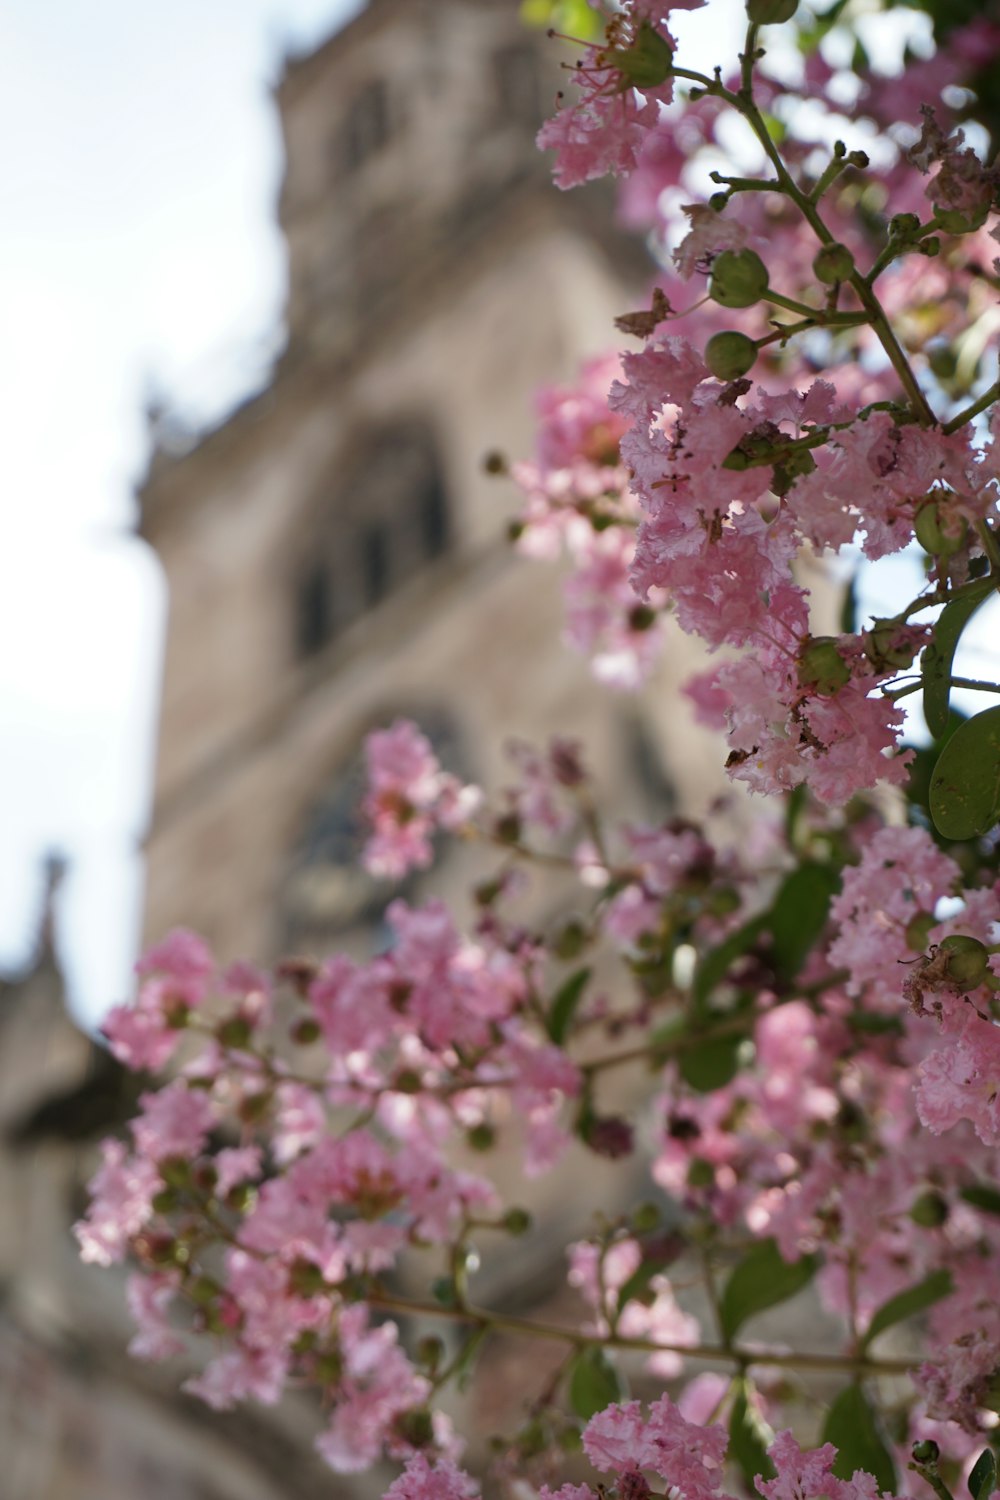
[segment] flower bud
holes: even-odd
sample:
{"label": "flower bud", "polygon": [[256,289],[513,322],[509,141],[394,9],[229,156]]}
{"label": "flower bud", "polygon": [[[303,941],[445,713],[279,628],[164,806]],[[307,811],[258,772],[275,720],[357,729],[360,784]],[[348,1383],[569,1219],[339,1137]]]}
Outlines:
{"label": "flower bud", "polygon": [[910,1219],[920,1227],[937,1228],[944,1224],[948,1217],[949,1210],[947,1201],[935,1190],[927,1190],[916,1199],[910,1210]]}
{"label": "flower bud", "polygon": [[244,1017],[237,1015],[229,1018],[222,1022],[217,1029],[216,1036],[222,1046],[236,1050],[244,1049],[251,1039],[252,1029],[249,1023]]}
{"label": "flower bud", "polygon": [[989,204],[987,200],[980,206],[967,209],[938,209],[936,215],[937,220],[942,229],[949,234],[959,235],[969,233],[981,228],[986,221],[989,211]]}
{"label": "flower bud", "polygon": [[912,1448],[912,1457],[914,1462],[921,1465],[936,1464],[940,1456],[939,1445],[932,1439],[925,1439],[915,1442]]}
{"label": "flower bud", "polygon": [[399,1414],[395,1421],[395,1429],[404,1442],[415,1448],[420,1449],[430,1446],[434,1440],[433,1418],[427,1409],[416,1409]]}
{"label": "flower bud", "polygon": [[853,256],[848,247],[840,243],[832,243],[823,246],[813,260],[813,271],[819,281],[829,285],[848,280],[854,271],[855,265]]}
{"label": "flower bud", "polygon": [[752,250],[727,250],[718,255],[712,265],[709,296],[720,305],[729,308],[745,308],[758,302],[768,289],[769,281],[768,271],[760,257]]}
{"label": "flower bud", "polygon": [[416,1362],[424,1370],[432,1375],[438,1370],[446,1352],[443,1340],[438,1335],[429,1335],[420,1339],[416,1347]]}
{"label": "flower bud", "polygon": [[496,1139],[496,1133],[493,1127],[484,1121],[468,1129],[466,1133],[466,1141],[469,1148],[481,1153],[492,1149]]}
{"label": "flower bud", "polygon": [[963,992],[972,990],[982,983],[989,971],[989,955],[985,946],[978,940],[970,936],[956,934],[945,938],[940,945],[941,951],[947,953],[946,973],[950,982]]}
{"label": "flower bud", "polygon": [[813,637],[806,640],[798,659],[798,679],[801,686],[812,690],[820,696],[832,696],[850,680],[850,669],[838,649],[833,637]]}
{"label": "flower bud", "polygon": [[508,1233],[517,1236],[527,1233],[532,1227],[532,1217],[525,1209],[515,1207],[508,1210],[504,1215],[503,1226]]}
{"label": "flower bud", "polygon": [[318,1022],[312,1018],[303,1018],[294,1024],[290,1032],[291,1039],[295,1044],[305,1046],[310,1045],[318,1040],[321,1034],[321,1029]]}
{"label": "flower bud", "polygon": [[661,1210],[654,1202],[642,1202],[631,1213],[631,1225],[636,1233],[648,1233],[659,1226],[661,1219]]}
{"label": "flower bud", "polygon": [[757,350],[753,341],[742,333],[735,331],[718,332],[710,338],[705,351],[705,361],[710,373],[720,380],[731,381],[744,375],[753,367],[757,357]]}
{"label": "flower bud", "polygon": [[960,530],[955,534],[950,533],[943,527],[939,503],[935,500],[929,499],[916,514],[914,529],[917,540],[928,554],[948,558],[958,552],[964,544],[967,530],[965,523],[961,522]]}
{"label": "flower bud", "polygon": [[749,21],[755,25],[778,24],[788,21],[794,16],[798,6],[798,0],[747,0],[746,8]]}

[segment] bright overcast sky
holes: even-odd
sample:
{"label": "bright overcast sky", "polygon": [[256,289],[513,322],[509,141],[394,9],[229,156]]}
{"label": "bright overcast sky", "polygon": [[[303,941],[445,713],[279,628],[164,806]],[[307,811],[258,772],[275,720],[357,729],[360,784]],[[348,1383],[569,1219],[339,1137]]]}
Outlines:
{"label": "bright overcast sky", "polygon": [[263,368],[280,323],[285,274],[274,211],[281,166],[279,133],[269,91],[285,53],[314,45],[359,6],[356,0],[115,0],[46,0],[46,4],[5,6],[0,14],[0,172],[4,220],[0,240],[0,402],[4,414],[0,535],[0,968],[15,968],[29,948],[40,895],[38,868],[45,849],[59,848],[72,860],[60,912],[63,954],[77,1007],[92,1015],[127,994],[142,901],[137,846],[147,819],[165,597],[157,562],[130,533],[134,523],[133,483],[144,467],[144,395],[155,384],[217,412]]}
{"label": "bright overcast sky", "polygon": [[[0,9],[0,178],[4,210],[0,247],[0,398],[4,415],[0,528],[0,970],[16,968],[28,954],[40,898],[40,864],[46,850],[59,849],[71,860],[60,912],[61,949],[76,1009],[92,1018],[127,993],[140,922],[141,866],[138,849],[148,818],[165,596],[157,561],[134,535],[133,485],[145,462],[143,400],[163,388],[202,416],[218,415],[263,372],[279,338],[285,271],[274,211],[282,163],[278,127],[269,92],[286,52],[311,48],[360,6],[360,0],[114,0],[47,0]],[[739,0],[715,0],[709,12],[678,16],[678,29],[698,53],[718,40],[720,11],[738,35]]]}

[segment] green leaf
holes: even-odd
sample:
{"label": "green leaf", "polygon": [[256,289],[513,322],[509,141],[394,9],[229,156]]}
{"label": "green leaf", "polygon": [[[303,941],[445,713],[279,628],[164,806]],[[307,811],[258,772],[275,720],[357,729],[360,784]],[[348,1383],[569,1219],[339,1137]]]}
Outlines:
{"label": "green leaf", "polygon": [[572,1410],[579,1419],[585,1421],[614,1403],[621,1401],[626,1394],[619,1373],[603,1350],[596,1347],[588,1347],[579,1354],[572,1363],[569,1386],[569,1397]]}
{"label": "green leaf", "polygon": [[558,990],[552,1000],[546,1020],[546,1029],[551,1040],[557,1045],[562,1045],[577,1007],[592,973],[591,967],[584,967],[571,974]]}
{"label": "green leaf", "polygon": [[767,920],[773,943],[773,957],[778,977],[788,982],[796,977],[827,921],[831,899],[839,888],[839,878],[830,867],[806,861],[784,879]]}
{"label": "green leaf", "polygon": [[818,1268],[820,1258],[810,1254],[790,1264],[783,1259],[773,1239],[766,1239],[754,1246],[732,1272],[723,1291],[720,1306],[720,1317],[724,1338],[729,1341],[749,1318],[794,1296],[808,1284]]}
{"label": "green leaf", "polygon": [[543,28],[552,27],[569,36],[582,41],[593,41],[602,30],[599,16],[585,0],[521,0],[520,17],[523,24],[533,27]]}
{"label": "green leaf", "polygon": [[1000,707],[994,707],[979,714],[959,726],[941,751],[931,781],[929,802],[931,816],[939,832],[946,838],[961,840],[978,837],[991,830],[1000,815]]}
{"label": "green leaf", "polygon": [[992,578],[981,580],[970,593],[950,603],[944,608],[935,625],[931,643],[924,649],[921,659],[923,711],[928,728],[935,737],[941,736],[947,729],[953,660],[962,632],[974,613],[994,590],[994,582]]}
{"label": "green leaf", "polygon": [[698,1092],[707,1093],[723,1087],[731,1081],[739,1068],[739,1050],[743,1037],[737,1036],[711,1037],[681,1052],[678,1059],[680,1074],[687,1083]]}
{"label": "green leaf", "polygon": [[996,1458],[992,1449],[986,1448],[973,1466],[968,1479],[968,1488],[973,1500],[987,1500],[998,1487]]}
{"label": "green leaf", "polygon": [[835,1475],[842,1479],[851,1479],[856,1469],[874,1475],[880,1490],[895,1492],[897,1484],[895,1465],[877,1424],[874,1412],[860,1383],[851,1383],[840,1392],[829,1409],[822,1435],[822,1442],[832,1442],[838,1449],[838,1455],[832,1467]]}
{"label": "green leaf", "polygon": [[954,1288],[951,1274],[946,1270],[940,1270],[931,1274],[922,1281],[892,1297],[877,1310],[872,1319],[862,1343],[863,1350],[887,1328],[931,1306],[952,1292]]}
{"label": "green leaf", "polygon": [[763,914],[752,919],[734,932],[718,947],[706,955],[697,968],[693,985],[693,994],[696,1005],[703,1010],[706,1001],[717,986],[723,982],[733,962],[751,949],[766,925],[766,919]]}
{"label": "green leaf", "polygon": [[766,1450],[774,1435],[748,1398],[753,1389],[746,1380],[740,1381],[730,1416],[728,1457],[736,1463],[744,1477],[750,1494],[754,1494],[756,1477],[771,1480],[777,1471]]}
{"label": "green leaf", "polygon": [[974,1184],[960,1190],[959,1196],[964,1200],[981,1211],[1000,1216],[1000,1190],[993,1186],[985,1184]]}

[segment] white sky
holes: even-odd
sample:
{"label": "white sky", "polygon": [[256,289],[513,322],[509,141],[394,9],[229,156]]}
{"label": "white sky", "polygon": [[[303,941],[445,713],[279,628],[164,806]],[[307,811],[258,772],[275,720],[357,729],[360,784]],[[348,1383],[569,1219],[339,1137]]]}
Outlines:
{"label": "white sky", "polygon": [[0,10],[0,408],[4,415],[0,468],[0,969],[14,967],[27,956],[40,897],[39,864],[46,848],[60,848],[72,859],[60,911],[63,954],[77,1008],[92,1016],[128,992],[142,894],[136,846],[147,821],[165,597],[157,562],[134,536],[133,480],[142,472],[145,444],[142,400],[152,381],[182,395],[204,411],[219,411],[261,371],[279,324],[285,274],[274,212],[281,165],[277,118],[268,94],[284,53],[316,44],[359,5],[356,0],[118,0],[50,0]]}
{"label": "white sky", "polygon": [[[203,417],[218,414],[262,376],[279,338],[285,267],[274,213],[282,163],[277,118],[268,92],[286,53],[314,46],[363,3],[357,0],[50,0],[0,9],[0,409],[4,413],[0,498],[0,970],[16,968],[28,955],[39,908],[41,859],[52,848],[72,862],[60,906],[61,949],[76,1010],[91,1018],[128,993],[140,922],[142,864],[137,851],[148,819],[166,592],[156,559],[134,536],[133,486],[145,457],[144,395],[163,388]],[[715,0],[707,10],[675,17],[686,59],[698,63],[719,40],[721,20],[731,22],[733,48],[742,29],[740,0]]]}

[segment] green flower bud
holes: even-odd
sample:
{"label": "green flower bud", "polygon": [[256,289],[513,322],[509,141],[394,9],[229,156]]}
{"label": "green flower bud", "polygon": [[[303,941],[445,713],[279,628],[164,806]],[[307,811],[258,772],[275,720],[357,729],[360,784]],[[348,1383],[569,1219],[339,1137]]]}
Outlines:
{"label": "green flower bud", "polygon": [[940,1456],[939,1445],[932,1439],[918,1440],[912,1447],[912,1458],[914,1462],[921,1465],[936,1464]]}
{"label": "green flower bud", "polygon": [[940,1227],[947,1219],[949,1211],[947,1202],[937,1191],[929,1190],[920,1195],[911,1206],[910,1217],[913,1222],[921,1227],[933,1228]]}
{"label": "green flower bud", "polygon": [[496,1131],[486,1121],[470,1128],[466,1133],[466,1142],[471,1149],[480,1152],[484,1152],[490,1150],[496,1142]]}
{"label": "green flower bud", "polygon": [[638,1205],[631,1214],[631,1224],[636,1233],[648,1233],[659,1226],[661,1218],[661,1212],[658,1206],[652,1202],[645,1202]]}
{"label": "green flower bud", "polygon": [[522,1208],[510,1208],[504,1216],[503,1225],[508,1233],[518,1236],[527,1233],[532,1227],[532,1215]]}
{"label": "green flower bud", "polygon": [[690,1163],[687,1175],[687,1184],[694,1188],[706,1188],[715,1184],[715,1170],[712,1164],[703,1158],[695,1157]]}
{"label": "green flower bud", "polygon": [[297,1044],[306,1046],[312,1044],[318,1040],[321,1034],[321,1029],[318,1022],[311,1018],[304,1018],[295,1023],[291,1029],[290,1034],[292,1041]]}
{"label": "green flower bud", "polygon": [[937,210],[936,217],[939,224],[946,233],[958,235],[972,232],[982,227],[986,220],[989,210],[989,204],[987,203],[980,207],[967,210]]}
{"label": "green flower bud", "polygon": [[238,1050],[245,1048],[252,1035],[252,1028],[246,1019],[240,1016],[234,1016],[226,1020],[219,1025],[216,1034],[219,1041],[224,1047]]}
{"label": "green flower bud", "polygon": [[432,1375],[436,1373],[445,1354],[445,1346],[443,1341],[439,1336],[429,1335],[420,1339],[416,1347],[416,1361],[421,1368]]}
{"label": "green flower bud", "polygon": [[939,503],[931,498],[922,506],[915,517],[914,528],[916,538],[925,551],[934,556],[949,557],[958,552],[964,544],[967,529],[963,520],[959,531],[953,534],[947,531],[942,524]]}
{"label": "green flower bud", "polygon": [[970,936],[957,934],[944,938],[939,948],[948,955],[946,970],[948,979],[965,993],[981,984],[989,972],[989,955],[985,946],[978,940]]}
{"label": "green flower bud", "polygon": [[710,338],[705,351],[705,360],[710,373],[721,380],[729,381],[739,379],[753,367],[757,357],[757,350],[753,341],[742,333],[735,331],[718,332]]}
{"label": "green flower bud", "polygon": [[901,669],[911,665],[920,646],[907,640],[904,634],[901,644],[895,644],[900,632],[899,622],[892,619],[875,619],[870,630],[863,633],[864,649],[867,657],[878,668],[891,667]]}
{"label": "green flower bud", "polygon": [[823,246],[814,258],[813,271],[819,281],[830,285],[848,280],[855,269],[854,257],[848,247],[840,243],[832,243]]}
{"label": "green flower bud", "polygon": [[398,1074],[393,1083],[394,1090],[402,1094],[411,1095],[419,1093],[423,1086],[423,1081],[420,1074],[416,1070],[410,1069],[404,1069]]}
{"label": "green flower bud", "polygon": [[831,637],[812,637],[805,643],[798,660],[798,678],[801,686],[811,689],[821,696],[832,696],[850,680],[850,668],[838,650],[835,640]]}
{"label": "green flower bud", "polygon": [[396,1419],[395,1428],[404,1441],[413,1447],[419,1449],[427,1447],[433,1443],[434,1437],[433,1420],[430,1412],[424,1408],[401,1413]]}
{"label": "green flower bud", "polygon": [[794,16],[798,7],[798,0],[747,0],[746,10],[750,22],[757,25],[778,24],[786,22]]}
{"label": "green flower bud", "polygon": [[728,308],[745,308],[758,302],[768,289],[769,281],[768,271],[760,257],[752,250],[727,250],[718,255],[712,265],[709,295],[718,304]]}

